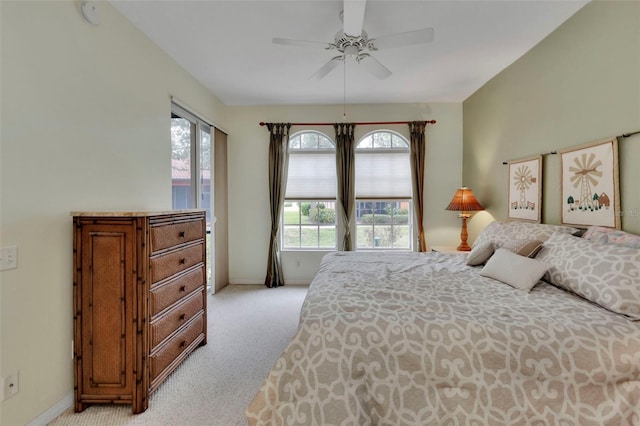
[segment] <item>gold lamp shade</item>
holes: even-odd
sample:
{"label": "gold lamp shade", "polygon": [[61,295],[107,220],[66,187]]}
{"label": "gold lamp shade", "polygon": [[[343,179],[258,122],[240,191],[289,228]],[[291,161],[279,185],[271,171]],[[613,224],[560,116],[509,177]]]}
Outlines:
{"label": "gold lamp shade", "polygon": [[471,249],[467,242],[468,234],[466,220],[472,216],[466,212],[484,210],[484,208],[478,201],[470,188],[462,187],[457,190],[448,206],[445,210],[460,211],[459,217],[462,219],[461,242],[457,249],[459,251],[470,251]]}

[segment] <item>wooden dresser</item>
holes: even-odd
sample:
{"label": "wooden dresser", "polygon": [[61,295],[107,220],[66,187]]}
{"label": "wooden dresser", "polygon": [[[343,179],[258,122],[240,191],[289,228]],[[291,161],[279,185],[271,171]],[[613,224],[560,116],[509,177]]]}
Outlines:
{"label": "wooden dresser", "polygon": [[199,346],[206,344],[206,230],[204,210],[179,210],[160,212],[72,212],[73,222],[74,280],[73,284],[74,312],[74,380],[75,412],[83,411],[89,404],[102,403],[132,404],[133,414],[143,412],[148,406],[149,396],[188,355]]}

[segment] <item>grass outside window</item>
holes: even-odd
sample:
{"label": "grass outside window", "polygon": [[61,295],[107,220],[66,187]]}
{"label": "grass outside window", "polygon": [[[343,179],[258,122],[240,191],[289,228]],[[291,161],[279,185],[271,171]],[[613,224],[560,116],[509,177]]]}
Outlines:
{"label": "grass outside window", "polygon": [[336,249],[335,201],[287,201],[284,206],[282,236],[282,247],[284,250],[291,249]]}

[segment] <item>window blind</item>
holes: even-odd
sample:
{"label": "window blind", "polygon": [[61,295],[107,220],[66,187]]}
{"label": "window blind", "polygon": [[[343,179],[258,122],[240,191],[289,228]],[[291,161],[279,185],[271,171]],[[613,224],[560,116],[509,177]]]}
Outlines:
{"label": "window blind", "polygon": [[412,187],[410,171],[409,152],[388,152],[356,150],[355,169],[355,190],[357,198],[391,199],[398,198],[412,198]]}
{"label": "window blind", "polygon": [[313,150],[315,152],[290,150],[286,193],[284,198],[291,199],[335,199],[337,182],[336,177],[336,162],[335,151]]}

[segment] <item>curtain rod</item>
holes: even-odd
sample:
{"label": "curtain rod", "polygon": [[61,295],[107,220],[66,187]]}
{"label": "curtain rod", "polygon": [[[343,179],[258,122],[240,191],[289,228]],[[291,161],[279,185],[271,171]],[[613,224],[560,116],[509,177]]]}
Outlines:
{"label": "curtain rod", "polygon": [[[542,156],[549,155],[556,155],[557,153],[557,151],[553,150],[555,151],[552,151],[544,153],[543,153],[538,154]],[[509,162],[507,161],[503,161],[502,164],[505,165],[509,164]]]}
{"label": "curtain rod", "polygon": [[627,138],[634,135],[639,134],[640,134],[640,130],[632,132],[628,133],[625,133],[619,136],[616,137],[620,138]]}
{"label": "curtain rod", "polygon": [[[359,125],[377,125],[400,124],[409,124],[411,121],[389,121],[385,122],[357,122],[352,124]],[[320,122],[316,123],[310,122],[305,123],[291,123],[292,126],[332,126],[336,123],[324,123]],[[437,120],[427,120],[425,124],[435,124]],[[259,123],[260,126],[264,126],[268,123],[262,122]]]}
{"label": "curtain rod", "polygon": [[[640,130],[632,132],[626,133],[616,136],[617,139],[623,138],[627,138],[637,134],[640,134]],[[542,153],[539,155],[556,155],[557,151],[554,150],[547,153]],[[507,160],[502,162],[503,166],[508,164]]]}

